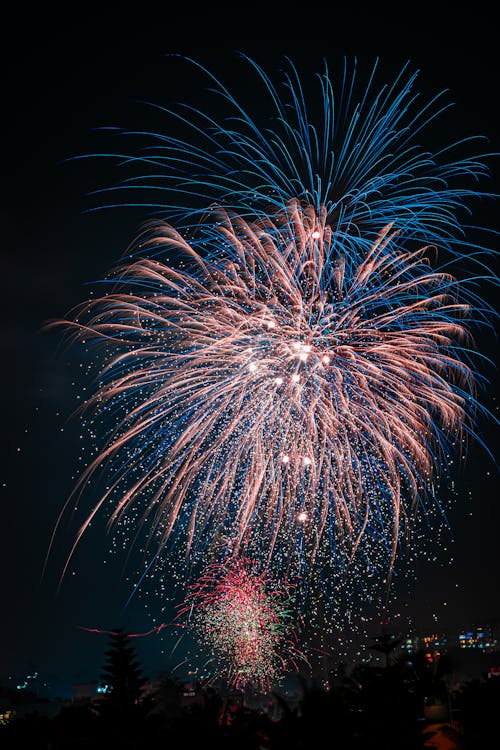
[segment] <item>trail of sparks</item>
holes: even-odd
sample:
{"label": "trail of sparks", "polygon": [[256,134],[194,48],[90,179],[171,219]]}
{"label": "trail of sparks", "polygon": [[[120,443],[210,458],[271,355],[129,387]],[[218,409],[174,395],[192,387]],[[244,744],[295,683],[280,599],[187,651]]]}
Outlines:
{"label": "trail of sparks", "polygon": [[[158,626],[154,626],[147,631],[135,633],[127,633],[127,638],[139,638],[161,633],[165,628],[173,626],[180,627],[180,624],[171,622],[173,623],[162,623]],[[78,626],[80,630],[91,633],[96,634],[117,635],[117,631],[108,630],[96,628],[91,628],[83,626]]]}

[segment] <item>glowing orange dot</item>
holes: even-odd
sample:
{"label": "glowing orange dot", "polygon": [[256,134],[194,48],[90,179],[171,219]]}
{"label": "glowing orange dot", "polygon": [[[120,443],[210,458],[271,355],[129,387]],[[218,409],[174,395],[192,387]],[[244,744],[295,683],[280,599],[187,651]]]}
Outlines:
{"label": "glowing orange dot", "polygon": [[297,520],[302,523],[306,521],[308,517],[306,512],[304,511],[303,511],[299,513],[297,517]]}

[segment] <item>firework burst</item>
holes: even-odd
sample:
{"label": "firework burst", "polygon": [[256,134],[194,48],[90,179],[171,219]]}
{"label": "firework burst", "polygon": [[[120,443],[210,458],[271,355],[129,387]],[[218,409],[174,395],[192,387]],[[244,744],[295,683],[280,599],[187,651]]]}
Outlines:
{"label": "firework burst", "polygon": [[278,588],[263,575],[258,573],[248,560],[240,559],[226,563],[223,567],[218,564],[210,565],[197,582],[190,587],[184,603],[180,608],[179,615],[209,649],[216,664],[220,665],[219,676],[223,676],[236,688],[251,686],[265,692],[290,669],[298,669],[298,661],[303,661],[304,657],[297,648],[295,635],[291,627],[291,614],[289,608],[289,591],[285,582]]}
{"label": "firework burst", "polygon": [[429,269],[429,248],[409,253],[399,250],[397,233],[386,226],[367,254],[356,261],[339,253],[325,214],[292,202],[278,218],[251,223],[225,212],[203,230],[196,247],[168,225],[156,224],[139,241],[145,252],[169,254],[176,265],[148,257],[120,269],[113,292],[83,305],[76,315],[76,336],[102,347],[105,364],[91,405],[118,420],[106,446],[80,479],[83,486],[97,469],[108,466],[114,478],[81,529],[79,539],[102,504],[112,503],[111,523],[139,513],[159,545],[179,540],[195,561],[217,544],[225,554],[252,554],[273,572],[300,576],[321,551],[322,559],[352,558],[358,547],[383,549],[391,565],[394,560],[399,534],[410,518],[416,502],[431,495],[436,474],[447,461],[451,445],[460,445],[469,432],[475,403],[473,376],[466,357],[470,337],[463,321],[469,306],[456,300],[457,284],[451,275]]}

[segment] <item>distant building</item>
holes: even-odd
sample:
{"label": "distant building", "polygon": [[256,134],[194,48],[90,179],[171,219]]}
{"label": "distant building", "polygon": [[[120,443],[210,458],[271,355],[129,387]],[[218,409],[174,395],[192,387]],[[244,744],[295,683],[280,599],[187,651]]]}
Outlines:
{"label": "distant building", "polygon": [[474,626],[450,633],[437,632],[424,634],[408,635],[403,641],[403,648],[409,653],[424,652],[427,658],[431,662],[454,647],[462,649],[475,649],[488,653],[495,651],[500,645],[500,634],[497,627],[488,625]]}
{"label": "distant building", "polygon": [[440,658],[440,656],[448,650],[449,646],[449,636],[445,633],[430,633],[423,635],[418,635],[406,638],[403,645],[408,653],[424,652],[426,659],[432,663]]}
{"label": "distant building", "polygon": [[479,649],[488,652],[493,651],[497,648],[498,642],[491,627],[487,626],[483,627],[477,627],[461,630],[458,637],[459,647],[465,649]]}

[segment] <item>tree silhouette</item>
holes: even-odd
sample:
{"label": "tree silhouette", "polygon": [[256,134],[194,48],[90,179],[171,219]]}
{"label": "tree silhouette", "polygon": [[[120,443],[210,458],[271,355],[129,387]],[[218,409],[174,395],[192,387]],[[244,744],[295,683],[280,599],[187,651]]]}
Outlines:
{"label": "tree silhouette", "polygon": [[128,722],[140,713],[140,703],[142,691],[145,683],[145,679],[142,674],[142,670],[134,648],[130,643],[130,639],[123,628],[117,628],[110,637],[109,648],[105,654],[106,660],[100,679],[109,687],[109,692],[103,700],[103,714],[116,719],[122,719]]}

